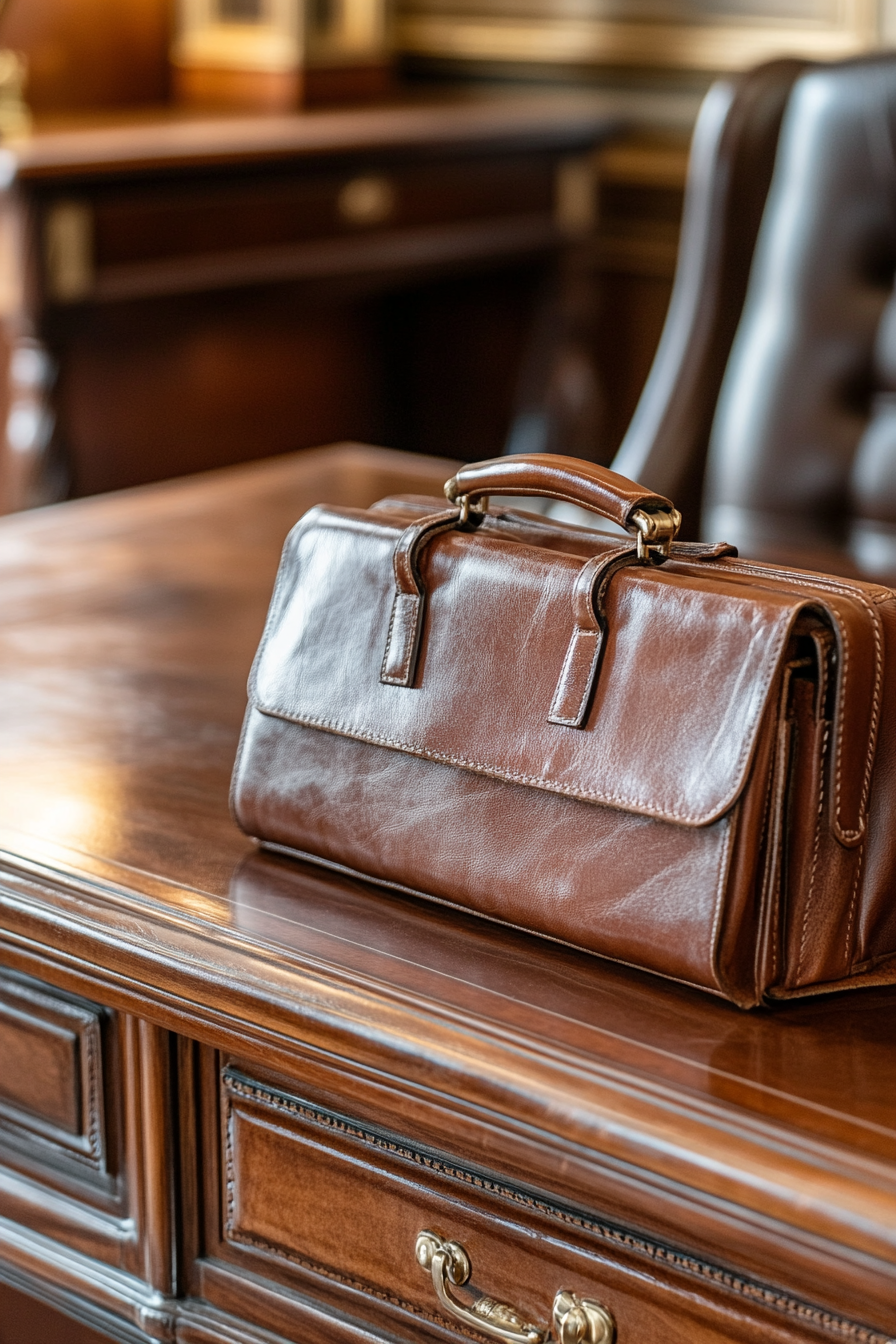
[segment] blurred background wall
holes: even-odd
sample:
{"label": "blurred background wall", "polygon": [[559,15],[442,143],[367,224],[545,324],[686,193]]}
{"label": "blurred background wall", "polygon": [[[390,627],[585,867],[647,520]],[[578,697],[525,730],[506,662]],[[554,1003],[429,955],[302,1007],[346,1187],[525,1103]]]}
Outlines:
{"label": "blurred background wall", "polygon": [[[628,110],[652,110],[661,122],[675,115],[669,92],[701,89],[712,74],[744,67],[775,56],[795,54],[818,59],[835,59],[896,40],[896,0],[395,0],[395,40],[406,72],[497,79],[517,78],[597,84],[614,90]],[[28,100],[37,112],[164,101],[171,90],[168,57],[175,21],[175,0],[8,0],[0,22],[0,41],[28,56]],[[625,93],[640,93],[637,103]]]}
{"label": "blurred background wall", "polygon": [[[24,383],[0,379],[0,420],[25,406],[51,448],[43,455],[69,464],[26,497],[33,503],[63,492],[85,493],[342,437],[360,437],[428,453],[473,457],[502,451],[517,409],[533,391],[524,385],[549,269],[546,261],[487,263],[474,272],[361,283],[222,284],[202,297],[167,291],[98,304],[88,288],[64,299],[41,291],[40,271],[52,251],[48,220],[66,225],[69,244],[124,251],[124,225],[147,240],[156,226],[136,218],[144,207],[112,202],[104,186],[90,203],[61,179],[57,189],[36,182],[29,210],[11,187],[0,208],[0,239],[18,238],[19,252],[0,249],[0,271],[38,277],[5,318],[5,367],[28,374]],[[598,203],[585,262],[580,248],[577,279],[578,362],[566,360],[572,399],[583,398],[588,455],[608,462],[621,441],[653,358],[672,288],[691,132],[701,99],[715,76],[782,54],[830,60],[875,48],[896,35],[896,0],[397,0],[394,15],[396,82],[380,103],[422,97],[578,90],[597,96],[607,118],[626,128],[602,145],[595,160]],[[0,45],[21,52],[27,61],[27,95],[39,138],[66,120],[93,118],[96,127],[142,118],[146,125],[180,115],[172,99],[170,52],[176,26],[175,0],[10,0],[0,14]],[[200,191],[202,173],[153,186],[155,207]],[[432,188],[427,209],[451,213],[452,190]],[[240,188],[243,216],[260,214],[247,177]],[[221,222],[215,247],[226,250],[236,215]],[[146,171],[134,169],[130,180],[149,186]],[[195,208],[215,213],[214,193]],[[271,179],[259,165],[254,182]]]}
{"label": "blurred background wall", "polygon": [[0,23],[0,42],[5,46],[25,53],[28,63],[27,97],[32,110],[41,113],[158,102],[168,98],[169,82],[168,54],[173,13],[169,0],[10,0]]}

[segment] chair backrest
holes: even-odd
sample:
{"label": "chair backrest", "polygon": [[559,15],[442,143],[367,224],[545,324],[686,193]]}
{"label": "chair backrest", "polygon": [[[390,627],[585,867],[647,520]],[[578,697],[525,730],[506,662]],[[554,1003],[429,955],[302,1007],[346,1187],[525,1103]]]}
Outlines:
{"label": "chair backrest", "polygon": [[702,535],[724,536],[746,552],[776,557],[837,546],[866,573],[896,574],[896,110],[896,56],[885,55],[809,70],[795,84],[782,127],[774,174],[761,226],[744,309],[720,393],[707,467]]}
{"label": "chair backrest", "polygon": [[781,121],[794,83],[807,67],[806,62],[788,59],[771,62],[735,77],[716,81],[703,102],[692,142],[678,261],[670,305],[657,353],[629,429],[612,465],[614,469],[677,501],[692,536],[696,532],[707,447],[719,392],[744,301],[755,244],[772,176]]}

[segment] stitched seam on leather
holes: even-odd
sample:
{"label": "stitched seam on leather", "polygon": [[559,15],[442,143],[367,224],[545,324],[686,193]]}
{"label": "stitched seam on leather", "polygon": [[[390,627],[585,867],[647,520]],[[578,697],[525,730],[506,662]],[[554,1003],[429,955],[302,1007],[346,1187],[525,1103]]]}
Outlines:
{"label": "stitched seam on leather", "polygon": [[[861,828],[851,833],[846,832],[840,822],[840,786],[842,762],[840,748],[843,731],[843,720],[842,715],[838,727],[838,758],[836,784],[836,812],[838,823],[843,834],[858,837],[864,833],[864,825],[861,820],[865,813],[869,794],[874,755],[871,747],[866,757],[866,768],[860,804],[860,818]],[[872,618],[875,649],[875,683],[871,730],[869,734],[869,741],[875,749],[878,728],[882,674],[882,653],[879,623],[876,613],[863,596],[862,601]]]}
{"label": "stitched seam on leather", "polygon": [[[633,1253],[670,1266],[686,1274],[713,1282],[748,1300],[809,1323],[859,1344],[896,1344],[894,1339],[765,1285],[617,1227],[561,1207],[516,1188],[374,1132],[337,1115],[283,1095],[261,1085],[224,1073],[222,1080],[227,1091],[304,1120],[323,1129],[339,1133],[445,1177],[482,1190],[586,1232]],[[266,1249],[304,1263],[283,1248],[258,1240]],[[324,1275],[354,1285],[354,1281],[322,1268]],[[423,1316],[418,1308],[378,1293],[384,1300],[393,1301]],[[235,1240],[253,1240],[227,1227],[228,1234]],[[313,1262],[307,1262],[309,1268],[318,1268]]]}
{"label": "stitched seam on leather", "polygon": [[562,704],[564,697],[562,693],[566,683],[568,671],[574,660],[578,629],[575,629],[568,645],[558,685],[555,692],[554,701],[549,712],[550,718],[572,726],[575,721],[558,713],[559,707],[558,701]]}
{"label": "stitched seam on leather", "polygon": [[[568,786],[553,780],[480,763],[460,756],[438,752],[403,740],[369,732],[337,721],[310,715],[293,715],[270,709],[256,700],[253,707],[265,715],[308,727],[328,730],[351,739],[405,751],[416,756],[445,764],[457,765],[489,777],[539,788],[585,801],[592,801],[622,808],[639,809],[641,814],[663,819],[698,825],[710,824],[721,817],[732,805],[739,790],[726,799],[711,813],[696,813],[668,808],[651,808],[644,801],[619,794],[590,789],[584,786]],[[734,771],[739,775],[752,744],[749,738],[744,744]],[[761,688],[763,698],[770,680],[778,668],[774,659]]]}
{"label": "stitched seam on leather", "polygon": [[[606,632],[598,620],[594,649],[583,691],[576,714],[571,717],[565,717],[556,712],[554,707],[562,698],[560,692],[565,683],[567,670],[573,660],[577,636],[581,633],[586,635],[592,632],[583,630],[576,622],[568,648],[560,678],[550,712],[549,721],[572,727],[579,727],[583,718],[586,703],[593,688],[597,664]],[[631,547],[623,547],[610,552],[601,559],[603,572],[621,556],[628,553]],[[591,587],[591,606],[593,611],[594,583]],[[586,565],[592,562],[586,561]]]}
{"label": "stitched seam on leather", "polygon": [[595,644],[583,693],[576,714],[569,717],[560,714],[559,709],[566,697],[563,693],[567,679],[567,672],[574,660],[575,650],[579,635],[588,635],[593,632],[582,631],[576,627],[570,640],[560,678],[550,712],[549,721],[572,727],[578,727],[581,720],[585,704],[592,686],[597,661],[602,641],[602,631],[594,632]]}
{"label": "stitched seam on leather", "polygon": [[[860,807],[860,818],[864,815],[870,788],[879,719],[880,697],[882,674],[882,652],[878,617],[865,593],[858,587],[834,578],[813,577],[799,581],[823,592],[839,593],[858,600],[866,609],[871,619],[875,646],[875,683],[872,719]],[[838,712],[837,767],[835,782],[835,813],[837,825],[845,839],[857,840],[864,834],[864,823],[860,829],[849,831],[842,826],[840,819],[840,779],[843,714]],[[780,576],[765,567],[738,560],[730,568],[731,572],[751,574],[760,577],[776,579]],[[845,657],[838,698],[838,710],[842,710],[846,688],[846,659]],[[722,572],[727,568],[710,562],[708,566]],[[845,645],[847,641],[844,627],[840,625]]]}
{"label": "stitched seam on leather", "polygon": [[604,631],[599,630],[595,639],[595,645],[584,686],[576,714],[573,720],[574,725],[580,723],[584,714],[586,703],[593,687],[598,659],[603,643]]}
{"label": "stitched seam on leather", "polygon": [[719,859],[719,870],[716,888],[715,906],[709,944],[709,957],[711,969],[717,983],[720,983],[717,961],[718,949],[718,938],[721,920],[721,914],[734,828],[734,821],[729,821]]}
{"label": "stitched seam on leather", "polygon": [[[835,777],[835,813],[837,823],[845,837],[852,839],[861,835],[860,831],[846,832],[840,823],[840,807],[842,756],[841,752],[844,714],[850,655],[846,624],[841,624],[841,634],[843,645],[843,672],[840,682],[838,697],[836,764]],[[864,795],[860,807],[860,817],[864,809]]]}
{"label": "stitched seam on leather", "polygon": [[[385,683],[400,686],[406,686],[408,679],[408,667],[407,644],[403,653],[403,665],[404,671],[393,674],[386,673],[386,669],[391,649],[393,630],[399,603],[402,596],[412,596],[396,592],[393,602],[383,659],[381,666],[381,681]],[[419,622],[420,616],[419,606],[414,618]],[[420,600],[418,596],[418,605]]]}
{"label": "stitched seam on leather", "polygon": [[829,726],[826,722],[822,745],[821,758],[821,776],[822,786],[820,791],[816,818],[812,865],[810,875],[809,889],[807,894],[801,930],[800,946],[795,978],[799,982],[803,963],[810,911],[813,901],[820,845],[821,821],[824,805],[824,779],[826,771],[826,757],[830,731]]}
{"label": "stitched seam on leather", "polygon": [[[535,777],[528,778],[512,772],[502,772],[458,758],[446,757],[409,744],[354,732],[331,721],[273,713],[276,717],[323,728],[383,745],[393,746],[427,758],[465,766],[483,773],[541,787],[570,796],[590,797],[623,806],[644,808],[644,804],[632,799],[582,789],[578,792]],[[876,614],[862,591],[855,585],[829,577],[820,576],[799,581],[822,592],[840,593],[858,599],[866,608],[872,621],[875,644],[875,685],[872,720],[860,808],[860,816],[864,815],[871,779],[879,718],[881,671],[881,644]],[[766,567],[742,560],[726,565],[711,561],[702,562],[701,568],[723,573],[728,572],[741,573],[780,581],[780,575]],[[860,839],[864,829],[849,832],[842,827],[839,816],[840,794],[840,746],[844,716],[839,712],[835,806],[836,823],[845,839]],[[250,690],[254,697],[257,692],[257,672],[271,635],[274,622],[268,619],[250,676]],[[649,809],[646,814],[678,821],[700,823],[703,818],[671,809]],[[281,562],[271,603],[271,612],[286,580],[286,565]],[[295,548],[298,530],[303,530],[304,518],[289,535],[287,542],[291,553]],[[838,699],[838,709],[845,699],[846,671],[845,666]],[[740,771],[749,743],[745,742],[735,770]],[[255,707],[269,715],[274,712],[263,707],[256,698]],[[764,695],[772,674],[762,688]],[[728,799],[722,806],[730,806],[733,799]],[[556,499],[564,496],[550,494]]]}
{"label": "stitched seam on leather", "polygon": [[[780,739],[775,751],[770,753],[770,759],[766,774],[766,787],[767,803],[764,812],[759,844],[759,854],[765,854],[762,891],[767,890],[769,866],[775,866],[775,857],[777,857],[777,878],[773,883],[772,908],[770,912],[771,926],[772,961],[771,984],[777,983],[778,940],[777,931],[781,881],[780,870],[781,866],[780,855],[773,856],[771,837],[775,829],[772,825],[775,799],[773,791],[776,779],[776,770],[780,772]],[[754,981],[758,997],[764,991],[760,985],[760,970],[761,940],[757,939],[753,961]],[[781,819],[775,815],[775,820]]]}
{"label": "stitched seam on leather", "polygon": [[864,844],[856,855],[856,869],[851,894],[846,935],[845,960],[848,974],[850,972],[852,960],[851,949],[852,932],[856,906],[858,888],[864,852]]}
{"label": "stitched seam on leather", "polygon": [[[763,874],[763,894],[765,889],[769,858],[769,852],[767,848],[770,829],[770,817],[772,810],[771,788],[774,771],[774,760],[772,760],[766,778],[767,805],[764,810],[763,820],[759,840],[758,852],[766,855],[765,870]],[[753,959],[754,992],[761,998],[762,990],[760,984],[761,979],[760,962],[762,951],[761,938],[757,938]],[[772,983],[776,981],[777,969],[776,959],[777,951],[774,939],[772,939]],[[773,919],[776,912],[772,910]]]}
{"label": "stitched seam on leather", "polygon": [[381,666],[381,680],[391,680],[392,678],[387,674],[386,669],[390,651],[399,595],[396,593],[393,599],[383,658]]}

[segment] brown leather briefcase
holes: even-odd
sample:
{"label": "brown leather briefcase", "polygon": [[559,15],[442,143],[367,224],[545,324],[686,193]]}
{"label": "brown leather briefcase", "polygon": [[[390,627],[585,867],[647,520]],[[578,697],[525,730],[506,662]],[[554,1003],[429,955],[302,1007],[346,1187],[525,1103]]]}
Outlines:
{"label": "brown leather briefcase", "polygon": [[[465,466],[445,488],[452,507],[418,497],[386,500],[368,510],[316,507],[290,534],[250,684],[250,700],[233,780],[233,808],[241,826],[265,845],[495,919],[730,998],[740,1005],[896,979],[896,594],[882,587],[736,559],[730,547],[676,544],[679,517],[670,502],[601,467],[556,456],[519,456]],[[626,530],[614,536],[488,505],[488,496],[546,496],[586,507]]]}

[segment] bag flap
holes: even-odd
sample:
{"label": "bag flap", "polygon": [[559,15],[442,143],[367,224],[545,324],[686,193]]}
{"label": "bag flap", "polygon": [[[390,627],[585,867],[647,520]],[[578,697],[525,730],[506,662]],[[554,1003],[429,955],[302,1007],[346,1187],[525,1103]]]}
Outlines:
{"label": "bag flap", "polygon": [[427,602],[416,681],[412,688],[383,684],[380,675],[394,593],[392,555],[403,525],[380,514],[319,508],[306,515],[289,537],[249,689],[252,704],[264,713],[509,781],[692,826],[708,824],[728,811],[746,782],[763,712],[778,690],[780,668],[794,623],[807,602],[797,593],[747,586],[743,579],[678,567],[628,568],[613,577],[606,600],[608,624],[604,654],[588,719],[582,729],[547,722],[573,626],[572,589],[582,558],[482,533],[444,533],[426,548],[419,567]]}

